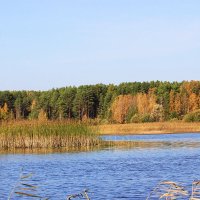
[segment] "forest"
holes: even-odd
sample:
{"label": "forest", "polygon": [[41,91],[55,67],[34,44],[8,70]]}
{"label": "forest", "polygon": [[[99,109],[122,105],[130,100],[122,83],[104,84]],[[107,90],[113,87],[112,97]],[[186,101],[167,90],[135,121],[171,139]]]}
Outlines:
{"label": "forest", "polygon": [[44,91],[0,91],[0,121],[21,120],[25,119],[30,120],[66,120],[94,121],[100,123],[129,123],[152,122],[180,120],[191,121],[200,121],[200,81],[167,82],[155,81],[149,82],[132,82],[122,83],[118,85],[111,84],[107,85],[104,84],[88,85],[76,87],[66,87]]}

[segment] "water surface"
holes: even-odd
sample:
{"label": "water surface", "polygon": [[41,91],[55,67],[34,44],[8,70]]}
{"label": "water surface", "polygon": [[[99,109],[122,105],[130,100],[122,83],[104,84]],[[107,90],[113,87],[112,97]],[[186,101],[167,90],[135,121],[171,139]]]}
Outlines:
{"label": "water surface", "polygon": [[132,134],[130,135],[106,135],[101,137],[105,140],[124,141],[151,141],[156,142],[154,141],[161,142],[159,141],[166,142],[200,142],[200,133],[181,133],[177,134],[155,134],[137,135]]}
{"label": "water surface", "polygon": [[[89,193],[91,199],[101,200],[105,199],[112,200],[124,199],[131,200],[145,200],[149,193],[157,183],[163,180],[171,180],[184,183],[187,188],[191,188],[191,182],[195,179],[200,179],[200,146],[196,145],[183,145],[174,147],[169,145],[165,145],[162,147],[152,147],[124,149],[105,149],[88,152],[59,153],[41,154],[0,154],[0,200],[5,200],[16,181],[22,167],[29,172],[34,172],[33,183],[40,186],[38,193],[56,200],[64,200],[68,194],[76,193],[88,188],[91,193]],[[190,144],[200,141],[200,134],[176,134],[174,135],[156,135],[134,136],[124,136],[128,137],[144,141],[148,140],[152,141],[175,142],[190,142]],[[123,140],[122,136],[109,136]],[[107,139],[113,139],[106,135]]]}

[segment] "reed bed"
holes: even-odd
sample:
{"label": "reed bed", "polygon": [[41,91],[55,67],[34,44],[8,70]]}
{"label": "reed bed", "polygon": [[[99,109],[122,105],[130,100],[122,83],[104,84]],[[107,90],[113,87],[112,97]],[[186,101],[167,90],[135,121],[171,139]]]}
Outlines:
{"label": "reed bed", "polygon": [[163,144],[155,144],[151,142],[123,141],[104,141],[99,137],[99,133],[103,134],[156,134],[186,132],[200,132],[200,123],[171,122],[146,123],[140,124],[117,124],[94,126],[89,125],[82,123],[71,121],[31,121],[26,120],[22,121],[16,121],[4,122],[0,123],[0,152],[5,150],[10,151],[15,151],[23,149],[29,152],[33,150],[37,152],[41,148],[45,153],[49,149],[54,151],[56,149],[61,149],[64,151],[74,151],[81,149],[85,151],[89,151],[93,149],[97,149],[107,147],[115,147],[122,148],[126,147],[130,148],[139,147],[143,147],[162,146]]}
{"label": "reed bed", "polygon": [[141,123],[121,124],[111,124],[101,125],[98,127],[100,134],[116,134],[114,135],[123,134],[156,134],[175,133],[189,133],[200,132],[200,123],[198,122],[190,123],[192,122],[182,122],[176,121],[178,122],[161,122],[145,123]]}
{"label": "reed bed", "polygon": [[101,141],[97,134],[95,130],[91,128],[84,124],[77,123],[55,122],[33,122],[14,122],[4,123],[0,125],[0,149],[8,149],[21,148],[25,149],[27,148],[31,149],[38,148],[60,148],[65,147],[69,148],[80,147],[88,147],[100,145]]}

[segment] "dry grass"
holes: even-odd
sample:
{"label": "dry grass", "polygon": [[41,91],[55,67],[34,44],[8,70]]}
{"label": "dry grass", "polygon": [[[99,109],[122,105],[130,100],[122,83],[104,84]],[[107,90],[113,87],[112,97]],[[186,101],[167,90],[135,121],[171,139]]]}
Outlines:
{"label": "dry grass", "polygon": [[109,134],[115,134],[113,135],[122,134],[156,134],[175,133],[189,133],[200,132],[200,123],[196,123],[178,122],[155,122],[153,123],[142,123],[122,124],[115,124],[101,125],[98,127],[100,134],[104,135]]}
{"label": "dry grass", "polygon": [[164,181],[160,183],[153,189],[153,190],[147,198],[146,200],[155,199],[171,200],[180,199],[191,199],[187,197],[189,197],[189,193],[183,186],[178,183],[171,181]]}

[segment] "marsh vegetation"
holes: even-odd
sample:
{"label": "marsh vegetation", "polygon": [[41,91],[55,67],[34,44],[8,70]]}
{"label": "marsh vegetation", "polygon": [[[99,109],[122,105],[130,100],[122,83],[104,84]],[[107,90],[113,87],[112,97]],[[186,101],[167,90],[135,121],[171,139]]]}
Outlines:
{"label": "marsh vegetation", "polygon": [[192,122],[194,123],[188,122],[183,122],[175,121],[173,122],[158,122],[144,123],[140,123],[120,124],[109,124],[99,125],[98,129],[100,133],[100,134],[104,135],[105,134],[115,134],[113,135],[120,134],[156,134],[175,133],[191,133],[200,132],[200,123],[198,122]]}
{"label": "marsh vegetation", "polygon": [[88,147],[97,146],[101,144],[101,140],[98,136],[97,132],[93,129],[84,124],[77,123],[59,122],[49,122],[27,121],[20,122],[16,122],[2,123],[0,127],[0,149],[25,148],[23,149],[30,148],[28,149],[39,148],[60,148],[65,147],[69,148],[78,147],[76,148],[83,147]]}

